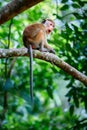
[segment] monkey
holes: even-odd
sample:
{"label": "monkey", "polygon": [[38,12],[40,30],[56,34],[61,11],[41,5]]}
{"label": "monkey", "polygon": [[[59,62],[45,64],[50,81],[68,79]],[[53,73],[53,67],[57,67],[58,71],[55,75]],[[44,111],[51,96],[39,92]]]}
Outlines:
{"label": "monkey", "polygon": [[35,23],[30,25],[26,27],[25,28],[23,32],[23,41],[24,45],[28,50],[28,52],[30,56],[29,59],[30,57],[30,67],[29,65],[30,71],[30,94],[31,102],[33,102],[33,75],[32,66],[33,58],[32,49],[34,49],[44,52],[48,52],[56,54],[55,53],[55,52],[53,48],[49,45],[48,46],[47,37],[46,39],[47,35],[48,35],[52,32],[55,26],[55,24],[53,20],[49,19],[46,19],[41,22],[43,23]]}

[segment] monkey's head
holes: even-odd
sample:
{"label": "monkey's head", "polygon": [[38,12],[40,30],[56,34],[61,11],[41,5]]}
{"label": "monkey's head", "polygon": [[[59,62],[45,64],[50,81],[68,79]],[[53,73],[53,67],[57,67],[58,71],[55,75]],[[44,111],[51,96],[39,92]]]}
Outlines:
{"label": "monkey's head", "polygon": [[46,19],[42,21],[42,22],[46,28],[46,34],[50,34],[53,30],[55,26],[55,24],[53,20],[49,19]]}

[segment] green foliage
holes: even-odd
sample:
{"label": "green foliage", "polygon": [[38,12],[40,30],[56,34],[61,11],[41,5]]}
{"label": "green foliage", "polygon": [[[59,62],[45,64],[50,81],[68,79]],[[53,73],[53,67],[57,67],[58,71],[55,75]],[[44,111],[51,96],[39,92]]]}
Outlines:
{"label": "green foliage", "polygon": [[[87,88],[80,82],[76,80],[69,75],[64,72],[60,68],[56,68],[55,66],[43,61],[34,58],[33,64],[34,82],[34,106],[31,105],[29,91],[29,58],[25,57],[20,57],[16,59],[16,60],[9,76],[8,73],[11,68],[11,63],[13,62],[13,58],[5,59],[0,59],[0,119],[0,130],[20,130],[18,129],[26,130],[30,129],[31,130],[35,129],[36,130],[77,130],[83,130],[87,129]],[[44,18],[48,17],[54,19],[56,26],[50,38],[48,36],[48,42],[53,46],[56,51],[56,55],[57,55],[65,61],[86,75],[87,75],[87,2],[84,0],[59,0],[58,2],[54,0],[47,0],[31,8],[17,16],[0,26],[0,48],[18,48],[23,47],[22,36],[23,30],[27,25],[38,21],[39,23]],[[8,91],[8,107],[7,112],[3,113],[3,100],[5,91]],[[0,7],[4,6],[9,0],[0,1]],[[11,26],[11,32],[9,32],[10,24]]]}

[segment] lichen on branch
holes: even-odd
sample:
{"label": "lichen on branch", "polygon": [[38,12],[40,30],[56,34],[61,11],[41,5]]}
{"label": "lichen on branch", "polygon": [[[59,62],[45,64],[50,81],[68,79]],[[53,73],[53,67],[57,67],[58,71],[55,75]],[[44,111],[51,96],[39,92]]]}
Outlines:
{"label": "lichen on branch", "polygon": [[[60,68],[64,71],[72,76],[76,79],[77,79],[83,83],[87,86],[87,76],[80,72],[76,69],[59,58],[58,56],[48,52],[41,52],[37,50],[33,50],[33,57],[36,58],[47,61],[48,62],[52,63],[56,66]],[[14,57],[25,56],[29,56],[28,52],[26,48],[22,48],[18,49],[0,49],[0,58]]]}

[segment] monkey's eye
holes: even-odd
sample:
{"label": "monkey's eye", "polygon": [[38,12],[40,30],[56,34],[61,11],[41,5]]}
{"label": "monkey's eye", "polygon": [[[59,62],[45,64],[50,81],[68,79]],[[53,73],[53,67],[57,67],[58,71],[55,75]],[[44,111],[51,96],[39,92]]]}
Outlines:
{"label": "monkey's eye", "polygon": [[52,23],[50,23],[50,26],[52,26]]}
{"label": "monkey's eye", "polygon": [[52,25],[54,29],[54,26],[51,22],[50,25],[51,27]]}

